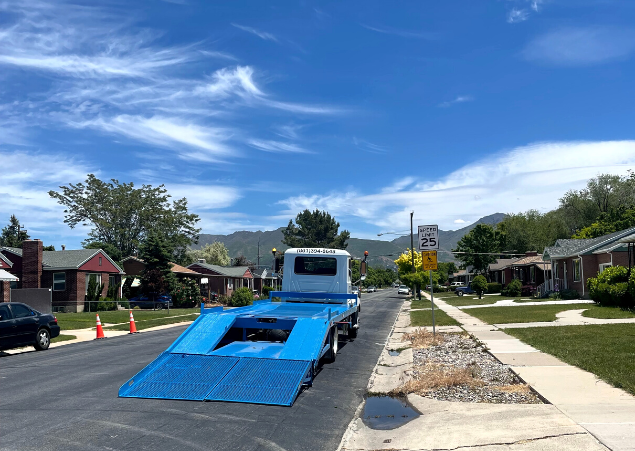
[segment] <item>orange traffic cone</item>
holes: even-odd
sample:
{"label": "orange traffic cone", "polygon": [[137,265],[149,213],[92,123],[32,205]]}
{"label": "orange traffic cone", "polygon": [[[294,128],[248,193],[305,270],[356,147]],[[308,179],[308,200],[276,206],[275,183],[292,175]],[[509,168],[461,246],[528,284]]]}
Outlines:
{"label": "orange traffic cone", "polygon": [[101,323],[99,316],[99,314],[96,314],[96,339],[101,339],[105,338],[105,337]]}
{"label": "orange traffic cone", "polygon": [[129,334],[132,334],[139,333],[136,328],[136,327],[132,311],[130,309],[130,330]]}

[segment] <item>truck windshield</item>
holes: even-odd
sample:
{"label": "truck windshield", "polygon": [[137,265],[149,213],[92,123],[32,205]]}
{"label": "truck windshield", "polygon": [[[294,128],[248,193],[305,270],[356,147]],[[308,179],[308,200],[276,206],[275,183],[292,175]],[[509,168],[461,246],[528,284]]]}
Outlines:
{"label": "truck windshield", "polygon": [[294,269],[295,274],[300,275],[312,275],[335,276],[337,273],[337,258],[317,257],[305,257],[299,256],[295,258]]}

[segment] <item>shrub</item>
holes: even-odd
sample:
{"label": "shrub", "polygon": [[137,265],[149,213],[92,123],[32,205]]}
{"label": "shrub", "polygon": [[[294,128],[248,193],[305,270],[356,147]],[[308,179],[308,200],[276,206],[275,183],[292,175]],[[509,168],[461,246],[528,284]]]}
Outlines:
{"label": "shrub", "polygon": [[481,275],[477,275],[473,280],[472,283],[472,289],[478,293],[479,297],[480,298],[481,298],[483,293],[488,290],[488,283],[485,277]]}
{"label": "shrub", "polygon": [[201,296],[199,287],[196,281],[190,279],[186,279],[181,282],[175,283],[171,293],[172,299],[175,307],[194,307],[200,304],[201,300]]}
{"label": "shrub", "polygon": [[564,289],[560,291],[560,298],[563,300],[570,300],[579,299],[580,297],[579,293],[576,290],[572,289]]}
{"label": "shrub", "polygon": [[488,283],[487,288],[487,293],[493,294],[496,293],[501,293],[502,287],[503,286],[499,283]]}
{"label": "shrub", "polygon": [[276,291],[276,289],[272,287],[264,286],[262,289],[262,298],[269,298],[270,295],[268,294],[272,291]]}
{"label": "shrub", "polygon": [[100,301],[99,302],[95,303],[91,307],[92,310],[93,308],[97,311],[110,311],[117,310],[117,303],[113,302],[111,298],[102,298],[98,300]]}
{"label": "shrub", "polygon": [[521,295],[522,287],[522,285],[519,279],[513,279],[502,291],[502,295],[508,296],[517,297]]}
{"label": "shrub", "polygon": [[233,292],[229,301],[228,305],[235,307],[240,307],[250,305],[253,303],[253,294],[252,290],[246,287],[243,287],[238,289]]}
{"label": "shrub", "polygon": [[130,307],[129,303],[126,298],[121,298],[123,299],[118,302],[119,304],[119,305],[125,309],[129,309]]}
{"label": "shrub", "polygon": [[628,272],[627,268],[619,266],[607,268],[595,278],[590,278],[587,282],[591,299],[600,305],[621,307],[620,308],[627,309],[635,307],[635,272],[632,273],[629,281],[628,276]]}
{"label": "shrub", "polygon": [[219,295],[218,299],[218,303],[222,304],[223,305],[229,305],[230,303],[230,299],[228,296],[224,295]]}

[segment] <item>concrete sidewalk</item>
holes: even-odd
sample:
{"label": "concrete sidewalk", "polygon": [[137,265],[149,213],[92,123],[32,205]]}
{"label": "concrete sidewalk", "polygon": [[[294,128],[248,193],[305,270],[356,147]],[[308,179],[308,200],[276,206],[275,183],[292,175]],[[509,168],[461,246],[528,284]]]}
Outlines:
{"label": "concrete sidewalk", "polygon": [[[494,356],[507,365],[559,410],[592,434],[610,449],[617,451],[635,451],[635,397],[598,379],[595,375],[565,363],[548,354],[543,353],[513,337],[506,334],[497,327],[487,324],[459,309],[449,305],[440,299],[435,299],[435,303],[450,316],[460,322],[466,330],[486,345]],[[623,322],[625,320],[607,320]],[[523,326],[530,327],[530,323]]]}

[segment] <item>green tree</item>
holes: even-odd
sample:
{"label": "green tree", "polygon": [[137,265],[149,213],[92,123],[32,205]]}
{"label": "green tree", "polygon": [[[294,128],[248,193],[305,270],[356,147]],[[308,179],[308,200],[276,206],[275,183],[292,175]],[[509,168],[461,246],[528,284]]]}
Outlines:
{"label": "green tree", "polygon": [[22,248],[22,242],[29,239],[29,236],[25,230],[21,230],[19,221],[15,215],[11,215],[9,222],[7,226],[3,228],[0,237],[0,246],[19,248]]}
{"label": "green tree", "polygon": [[582,229],[572,237],[578,239],[595,238],[618,231],[624,230],[628,228],[635,227],[635,209],[617,208],[609,212],[600,214],[598,220],[590,225]]}
{"label": "green tree", "polygon": [[60,187],[61,192],[49,191],[49,195],[65,207],[65,217],[64,222],[73,228],[79,224],[90,224],[92,228],[85,243],[100,242],[109,244],[117,248],[122,256],[133,255],[151,232],[161,235],[172,244],[172,260],[178,262],[184,261],[188,245],[197,241],[200,229],[195,227],[199,220],[199,216],[188,212],[186,198],[170,201],[171,197],[164,186],[143,185],[136,189],[133,183],[122,183],[114,179],[106,183],[89,173],[85,182]]}
{"label": "green tree", "polygon": [[476,291],[479,296],[479,299],[482,299],[482,296],[485,291],[487,291],[488,285],[487,279],[482,275],[479,275],[473,278],[472,285],[471,285],[473,290]]}
{"label": "green tree", "polygon": [[542,214],[536,210],[528,210],[527,212],[515,214],[507,214],[501,223],[496,226],[497,239],[501,245],[501,250],[518,253],[524,253],[531,250],[542,252],[546,246],[552,246],[558,238],[570,238],[570,231],[565,222],[561,213],[554,211]]}
{"label": "green tree", "polygon": [[147,295],[151,295],[156,293],[161,294],[171,292],[175,287],[177,282],[176,277],[171,270],[173,265],[169,261],[173,255],[173,249],[166,241],[161,234],[151,232],[146,239],[140,246],[140,258],[145,262],[145,268],[141,276],[141,284],[140,288],[141,292]]}
{"label": "green tree", "polygon": [[98,241],[94,241],[92,242],[84,243],[83,246],[86,249],[101,249],[117,263],[121,262],[124,256],[123,256],[118,248],[111,244]]}
{"label": "green tree", "polygon": [[243,255],[239,255],[239,256],[233,259],[232,266],[250,266],[254,264]]}
{"label": "green tree", "polygon": [[246,287],[242,287],[234,291],[231,296],[229,303],[230,306],[236,307],[240,307],[253,304],[253,294],[252,290]]}
{"label": "green tree", "polygon": [[488,265],[496,261],[497,255],[486,255],[489,253],[496,253],[500,252],[500,244],[493,227],[487,224],[477,224],[471,231],[461,238],[453,252],[463,252],[456,254],[456,258],[462,262],[464,266],[473,266],[476,272],[483,274],[487,271]]}
{"label": "green tree", "polygon": [[202,249],[196,250],[188,250],[189,263],[197,262],[200,259],[204,259],[207,264],[210,264],[222,266],[229,266],[230,262],[229,252],[225,245],[221,242],[215,240],[213,243],[204,245]]}
{"label": "green tree", "polygon": [[350,237],[350,233],[346,229],[338,234],[340,223],[335,220],[328,212],[316,210],[312,212],[308,209],[298,214],[295,219],[296,225],[290,220],[287,228],[282,231],[284,236],[282,242],[287,245],[293,248],[304,247],[323,248],[346,249],[347,245],[347,241]]}

